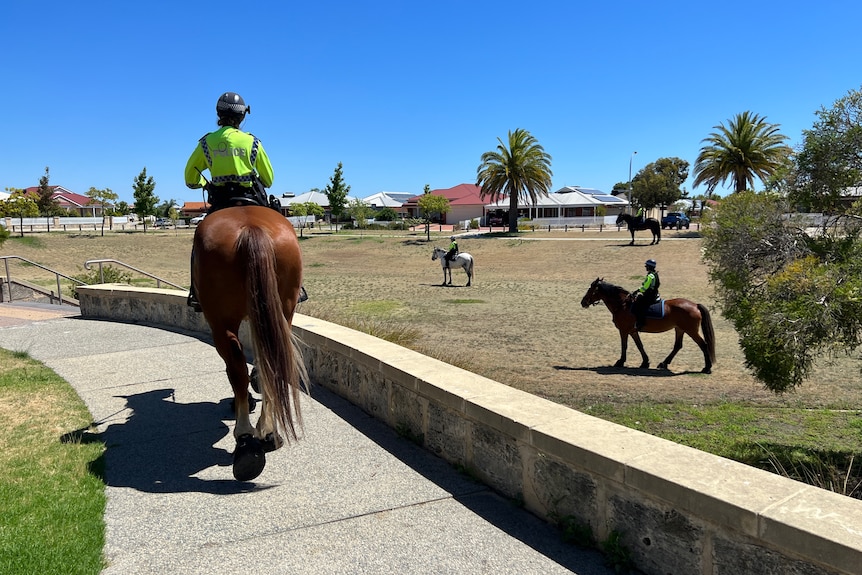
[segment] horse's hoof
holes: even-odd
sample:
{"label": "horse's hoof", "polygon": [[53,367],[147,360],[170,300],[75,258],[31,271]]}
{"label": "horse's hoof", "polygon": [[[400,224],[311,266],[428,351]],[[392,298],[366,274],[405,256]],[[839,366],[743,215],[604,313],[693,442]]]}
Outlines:
{"label": "horse's hoof", "polygon": [[258,477],[262,472],[266,464],[265,453],[263,445],[258,439],[249,434],[245,434],[238,438],[233,461],[233,474],[236,480],[241,481],[250,481]]}
{"label": "horse's hoof", "polygon": [[269,433],[262,442],[262,446],[265,453],[269,453],[281,448],[284,444],[283,438],[279,435],[274,433]]}
{"label": "horse's hoof", "polygon": [[643,362],[639,367],[641,369],[648,369],[650,366],[651,365],[647,362]]}
{"label": "horse's hoof", "polygon": [[619,368],[624,367],[625,363],[623,360],[618,360],[614,365],[615,368]]}
{"label": "horse's hoof", "polygon": [[706,374],[711,374],[711,368],[708,368],[706,367],[701,370],[701,373]]}
{"label": "horse's hoof", "polygon": [[668,368],[667,364],[663,362],[659,364],[658,364],[657,368],[663,370],[667,370]]}

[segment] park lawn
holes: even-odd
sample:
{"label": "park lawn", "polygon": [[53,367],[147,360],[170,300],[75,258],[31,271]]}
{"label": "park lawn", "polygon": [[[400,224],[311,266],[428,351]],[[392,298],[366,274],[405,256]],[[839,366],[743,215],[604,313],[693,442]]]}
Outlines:
{"label": "park lawn", "polygon": [[5,422],[0,432],[0,510],[0,573],[7,575],[42,573],[98,574],[103,568],[105,488],[102,476],[104,445],[97,441],[81,441],[91,420],[87,409],[69,385],[41,363],[30,359],[26,354],[0,350],[0,421]]}
{"label": "park lawn", "polygon": [[[299,306],[298,312],[360,330],[555,402],[674,441],[802,479],[821,462],[831,465],[857,497],[862,476],[862,393],[859,352],[819,362],[811,377],[798,388],[778,396],[768,391],[748,372],[735,329],[720,314],[701,254],[702,241],[694,231],[664,231],[661,244],[653,246],[642,236],[636,236],[636,246],[629,246],[629,234],[613,232],[540,232],[460,238],[460,248],[472,254],[476,262],[473,286],[466,289],[463,270],[453,270],[454,287],[443,287],[440,262],[430,260],[433,246],[445,247],[449,236],[433,234],[429,243],[422,232],[306,233],[302,241],[305,285],[311,299]],[[619,336],[604,305],[582,308],[579,301],[596,277],[631,289],[640,283],[646,258],[658,260],[664,297],[684,297],[708,306],[716,332],[717,361],[710,376],[701,374],[703,355],[688,338],[668,371],[654,368],[672,348],[673,334],[643,334],[653,368],[639,370],[640,356],[630,341],[626,368],[612,368],[620,352]],[[8,240],[3,249],[69,275],[81,272],[84,260],[114,258],[180,285],[188,285],[191,231],[142,233],[82,234],[43,233]],[[13,266],[12,276],[32,281],[45,273],[33,267]]]}

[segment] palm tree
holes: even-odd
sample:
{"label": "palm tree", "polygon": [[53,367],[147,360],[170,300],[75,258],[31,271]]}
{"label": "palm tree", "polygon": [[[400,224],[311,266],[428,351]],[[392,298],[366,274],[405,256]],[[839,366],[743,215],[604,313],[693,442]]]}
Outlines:
{"label": "palm tree", "polygon": [[536,202],[539,195],[547,196],[552,182],[551,157],[528,131],[521,129],[508,132],[508,149],[499,137],[496,151],[485,152],[481,157],[481,163],[477,171],[477,184],[480,188],[480,198],[490,197],[494,203],[506,195],[509,199],[509,233],[517,232],[518,197],[523,197],[525,201]]}
{"label": "palm tree", "polygon": [[734,193],[753,188],[755,177],[764,181],[780,168],[792,150],[783,143],[789,138],[779,133],[779,125],[766,122],[764,117],[745,111],[728,122],[728,128],[723,124],[713,127],[719,132],[714,132],[701,142],[707,143],[701,149],[694,166],[694,187],[704,182],[707,186],[707,194],[711,195],[717,186],[730,179],[734,186]]}

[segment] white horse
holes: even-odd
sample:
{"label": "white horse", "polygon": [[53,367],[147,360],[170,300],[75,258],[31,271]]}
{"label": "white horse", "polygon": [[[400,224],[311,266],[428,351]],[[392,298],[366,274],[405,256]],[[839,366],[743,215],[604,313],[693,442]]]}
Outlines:
{"label": "white horse", "polygon": [[[473,266],[474,262],[472,256],[466,252],[462,252],[455,256],[453,260],[447,264],[445,257],[448,251],[435,246],[431,261],[439,259],[443,270],[443,283],[440,285],[452,285],[451,267],[462,267],[468,276],[467,287],[471,286],[473,275]],[[448,284],[446,282],[448,270]]]}

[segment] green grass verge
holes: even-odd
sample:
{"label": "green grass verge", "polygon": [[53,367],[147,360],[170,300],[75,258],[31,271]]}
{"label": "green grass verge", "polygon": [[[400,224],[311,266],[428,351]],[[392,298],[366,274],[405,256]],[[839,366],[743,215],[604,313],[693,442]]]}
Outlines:
{"label": "green grass verge", "polygon": [[658,404],[641,403],[629,405],[603,404],[586,406],[581,410],[592,415],[672,441],[773,472],[852,497],[862,498],[862,414],[859,410],[762,407],[733,403],[695,406],[681,403]]}
{"label": "green grass verge", "polygon": [[0,510],[0,573],[11,575],[41,573],[98,574],[103,568],[105,489],[103,479],[103,444],[99,442],[81,442],[82,433],[73,431],[87,428],[92,418],[76,393],[51,370],[23,354],[0,350],[0,418],[4,423],[0,431]]}

